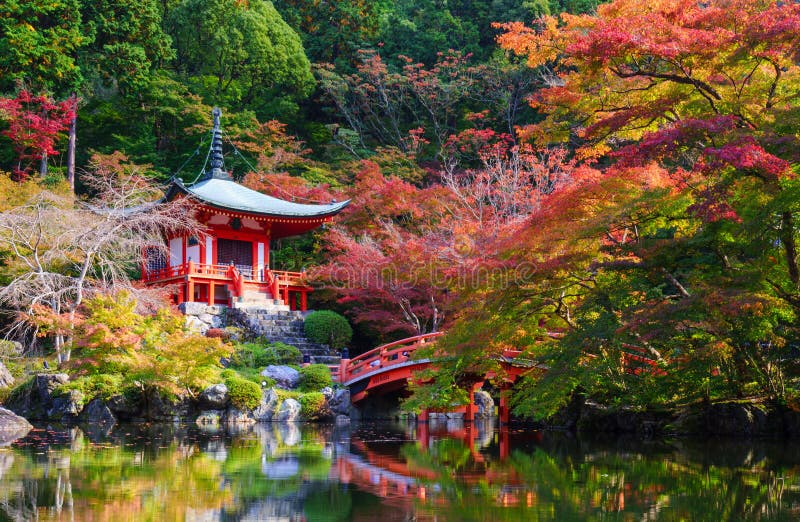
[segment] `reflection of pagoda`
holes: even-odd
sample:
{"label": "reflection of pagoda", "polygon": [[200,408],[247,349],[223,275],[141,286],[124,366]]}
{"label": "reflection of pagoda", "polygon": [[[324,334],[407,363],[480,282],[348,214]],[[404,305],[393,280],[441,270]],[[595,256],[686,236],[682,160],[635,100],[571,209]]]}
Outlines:
{"label": "reflection of pagoda", "polygon": [[311,231],[328,222],[346,206],[349,201],[327,204],[300,204],[268,196],[236,183],[224,168],[220,122],[221,111],[215,108],[213,134],[210,155],[210,166],[195,184],[185,185],[175,178],[167,193],[167,201],[188,197],[193,201],[197,220],[207,228],[203,236],[167,236],[169,258],[153,251],[143,262],[143,281],[150,286],[177,285],[176,302],[200,302],[210,304],[232,304],[238,301],[284,304],[293,309],[306,310],[307,294],[311,289],[303,280],[303,274],[299,272],[276,271],[269,268],[270,241]]}

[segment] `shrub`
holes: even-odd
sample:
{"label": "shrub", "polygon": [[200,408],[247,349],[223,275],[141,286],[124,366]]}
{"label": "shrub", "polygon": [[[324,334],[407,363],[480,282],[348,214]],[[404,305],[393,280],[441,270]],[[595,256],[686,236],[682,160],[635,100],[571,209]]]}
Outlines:
{"label": "shrub", "polygon": [[321,418],[327,416],[326,400],[323,394],[319,392],[310,392],[299,396],[298,400],[301,406],[301,415],[307,420],[316,420]]}
{"label": "shrub", "polygon": [[56,390],[56,394],[65,395],[71,390],[75,390],[81,393],[84,397],[87,403],[93,399],[98,398],[106,400],[116,395],[124,393],[124,380],[122,375],[116,374],[94,374],[76,378],[65,384],[57,386]]}
{"label": "shrub", "polygon": [[231,404],[239,410],[248,410],[256,408],[260,404],[262,397],[261,387],[257,384],[249,380],[238,377],[231,377],[226,380],[226,385],[228,389]]}
{"label": "shrub", "polygon": [[274,355],[275,361],[267,364],[282,364],[286,365],[293,364],[298,364],[302,362],[302,355],[299,349],[294,346],[279,342],[274,342],[267,346],[267,352]]}
{"label": "shrub", "polygon": [[35,382],[35,378],[32,376],[22,382],[18,382],[11,390],[3,403],[4,404],[14,403],[24,401],[30,394],[33,390]]}
{"label": "shrub", "polygon": [[325,387],[332,386],[332,379],[330,370],[327,366],[320,364],[313,364],[299,369],[300,374],[299,387],[300,391],[318,391]]}
{"label": "shrub", "polygon": [[351,341],[353,332],[346,318],[338,313],[331,311],[314,311],[306,317],[304,325],[305,334],[312,342],[327,344],[334,349],[342,349]]}
{"label": "shrub", "polygon": [[270,365],[283,365],[287,364],[298,363],[303,359],[300,350],[293,346],[278,342],[266,345],[258,343],[242,343],[237,345],[232,360],[232,366],[239,367],[260,368]]}
{"label": "shrub", "polygon": [[206,331],[205,336],[209,338],[219,338],[225,340],[229,337],[223,329],[217,328],[211,328]]}

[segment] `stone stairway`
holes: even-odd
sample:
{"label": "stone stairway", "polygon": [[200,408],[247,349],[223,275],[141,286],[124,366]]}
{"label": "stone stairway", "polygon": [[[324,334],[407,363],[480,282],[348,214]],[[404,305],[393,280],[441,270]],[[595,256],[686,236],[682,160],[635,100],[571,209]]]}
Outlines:
{"label": "stone stairway", "polygon": [[240,298],[233,300],[233,308],[240,309],[246,309],[261,310],[279,312],[285,311],[286,312],[290,311],[290,307],[283,303],[282,299],[274,299],[271,294],[257,291],[245,290]]}
{"label": "stone stairway", "polygon": [[303,355],[308,355],[311,363],[331,365],[338,365],[341,359],[338,353],[331,351],[327,345],[314,343],[307,339],[304,333],[304,313],[299,311],[291,311],[279,301],[280,306],[268,301],[264,307],[262,304],[238,303],[229,312],[228,320],[230,324],[244,328],[256,336],[264,337],[271,342],[281,342],[297,347]]}

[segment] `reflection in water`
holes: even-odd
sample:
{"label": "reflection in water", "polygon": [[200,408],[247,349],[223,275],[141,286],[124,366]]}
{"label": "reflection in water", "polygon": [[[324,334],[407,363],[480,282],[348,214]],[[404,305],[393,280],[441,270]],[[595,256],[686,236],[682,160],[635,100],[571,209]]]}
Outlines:
{"label": "reflection in water", "polygon": [[795,520],[800,514],[800,446],[791,443],[645,442],[619,439],[607,442],[576,439],[565,434],[499,429],[490,424],[465,425],[452,421],[448,424],[333,426],[266,424],[236,433],[204,432],[193,426],[122,426],[109,433],[75,428],[35,430],[9,448],[0,450],[0,520],[126,521],[162,520],[201,521],[256,520],[316,521],[473,520],[730,520]]}

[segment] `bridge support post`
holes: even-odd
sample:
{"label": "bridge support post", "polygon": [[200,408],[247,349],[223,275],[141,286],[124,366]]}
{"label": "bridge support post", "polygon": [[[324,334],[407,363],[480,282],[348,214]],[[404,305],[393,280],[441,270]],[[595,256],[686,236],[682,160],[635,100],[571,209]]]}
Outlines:
{"label": "bridge support post", "polygon": [[423,409],[417,416],[417,422],[423,423],[427,423],[429,419],[429,412],[427,409]]}
{"label": "bridge support post", "polygon": [[469,402],[466,407],[466,410],[464,416],[464,423],[470,423],[474,421],[476,411],[475,398],[475,394],[482,386],[484,382],[479,382],[472,385],[469,389]]}
{"label": "bridge support post", "polygon": [[340,358],[339,375],[338,373],[340,383],[343,384],[348,381],[347,369],[350,362],[349,353],[344,353],[348,351],[346,350],[341,354],[345,357]]}
{"label": "bridge support post", "polygon": [[506,392],[501,392],[500,399],[498,407],[498,412],[499,422],[501,426],[509,423],[510,418],[510,414],[508,404],[508,400]]}

